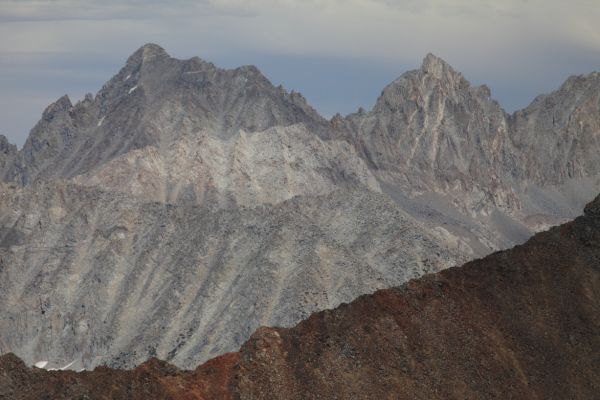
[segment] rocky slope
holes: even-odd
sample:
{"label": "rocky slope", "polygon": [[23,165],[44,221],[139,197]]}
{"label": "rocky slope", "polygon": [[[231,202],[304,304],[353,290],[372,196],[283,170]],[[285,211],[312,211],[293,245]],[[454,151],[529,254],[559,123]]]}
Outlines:
{"label": "rocky slope", "polygon": [[89,95],[74,106],[66,96],[49,106],[20,151],[0,139],[0,164],[6,183],[0,189],[0,352],[14,352],[29,364],[46,359],[53,368],[78,360],[71,368],[91,367],[100,363],[129,367],[154,355],[188,368],[217,354],[237,348],[259,324],[291,326],[310,313],[382,288],[401,284],[408,279],[524,242],[532,233],[573,218],[600,188],[598,142],[600,80],[597,73],[569,79],[558,91],[538,98],[530,107],[509,117],[490,96],[487,87],[474,87],[441,59],[429,54],[420,69],[406,73],[386,87],[373,110],[324,121],[299,94],[274,87],[254,66],[223,70],[201,59],[177,60],[151,43],[134,52],[122,69],[95,96]]}
{"label": "rocky slope", "polygon": [[381,189],[377,180],[364,162],[347,142],[338,140],[322,140],[302,124],[285,127],[275,127],[264,131],[247,133],[242,131],[225,140],[202,134],[182,137],[167,148],[160,149],[152,146],[130,152],[114,159],[90,173],[79,176],[73,180],[79,184],[123,191],[144,199],[177,204],[183,203],[225,208],[266,204],[276,204],[298,195],[321,195],[343,187],[354,188],[363,187],[371,191],[380,193]]}
{"label": "rocky slope", "polygon": [[212,360],[192,372],[183,372],[153,359],[130,372],[100,368],[91,373],[51,372],[27,367],[12,354],[0,357],[0,392],[13,399],[33,399],[45,395],[57,399],[85,396],[91,399],[141,398],[182,399],[361,399],[384,398],[413,399],[594,399],[600,390],[600,374],[597,367],[600,343],[600,196],[587,206],[583,217],[535,236],[522,246],[412,281],[400,287],[378,291],[332,310],[317,313],[291,329],[261,328],[236,352]]}
{"label": "rocky slope", "polygon": [[313,312],[352,300],[358,294],[396,285],[428,272],[437,271],[465,259],[459,243],[452,247],[440,246],[441,237],[415,223],[385,196],[366,190],[338,190],[326,195],[297,197],[274,206],[211,210],[206,207],[145,203],[121,193],[54,182],[19,188],[4,187],[0,192],[0,284],[0,353],[14,351],[31,363],[49,359],[48,367],[61,367],[75,361],[71,368],[89,368],[104,362],[115,366],[133,366],[155,355],[187,368],[221,353],[234,350],[260,325],[290,326]]}

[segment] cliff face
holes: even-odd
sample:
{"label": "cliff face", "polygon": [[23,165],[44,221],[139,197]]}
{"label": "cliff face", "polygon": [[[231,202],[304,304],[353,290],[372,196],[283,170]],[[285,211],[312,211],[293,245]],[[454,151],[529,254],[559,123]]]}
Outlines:
{"label": "cliff face", "polygon": [[43,393],[59,399],[75,394],[90,398],[253,399],[296,399],[319,398],[358,399],[387,398],[410,399],[483,399],[504,398],[527,399],[593,399],[600,390],[600,376],[597,368],[600,338],[600,196],[586,207],[585,215],[571,222],[536,235],[522,246],[412,281],[400,287],[378,291],[332,310],[317,313],[291,329],[261,327],[237,353],[229,354],[206,363],[194,372],[182,372],[154,360],[131,371],[103,369],[78,374],[71,372],[52,372],[27,368],[11,354],[0,357],[0,391],[15,399],[34,399]]}
{"label": "cliff face", "polygon": [[106,189],[124,191],[142,199],[175,204],[193,204],[216,208],[252,207],[264,204],[277,204],[297,196],[311,196],[327,194],[339,188],[363,188],[378,193],[382,192],[378,182],[364,162],[347,142],[339,140],[322,140],[302,124],[283,127],[276,127],[260,132],[249,132],[241,131],[225,140],[212,137],[207,133],[181,137],[171,145],[161,149],[151,146],[131,152],[116,158],[91,172],[74,178],[75,183],[87,186],[98,186]]}

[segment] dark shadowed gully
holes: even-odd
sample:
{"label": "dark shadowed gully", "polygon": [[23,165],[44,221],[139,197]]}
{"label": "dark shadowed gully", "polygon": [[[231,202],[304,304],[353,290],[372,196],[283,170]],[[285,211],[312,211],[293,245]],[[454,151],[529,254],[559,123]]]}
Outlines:
{"label": "dark shadowed gully", "polygon": [[11,353],[0,358],[0,399],[121,399],[529,399],[595,399],[600,391],[600,224],[600,201],[599,197],[586,207],[584,217],[536,235],[525,244],[475,261],[412,281],[400,287],[376,292],[330,311],[318,312],[291,329],[260,328],[242,347],[238,353],[230,353],[207,362],[194,371],[183,371],[154,359],[132,370],[117,370],[101,367],[92,372],[48,371],[27,367]]}

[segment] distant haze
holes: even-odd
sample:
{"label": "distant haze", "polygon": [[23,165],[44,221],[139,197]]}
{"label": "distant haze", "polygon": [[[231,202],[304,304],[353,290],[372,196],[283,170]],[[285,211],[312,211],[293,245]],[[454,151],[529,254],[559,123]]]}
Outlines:
{"label": "distant haze", "polygon": [[20,146],[46,106],[67,92],[74,102],[88,92],[95,93],[124,63],[128,55],[147,42],[158,43],[176,58],[201,57],[225,68],[254,63],[274,83],[299,91],[325,116],[352,112],[360,106],[370,108],[384,86],[407,70],[417,68],[426,53],[431,52],[443,58],[474,84],[486,83],[492,90],[492,94],[509,112],[527,105],[536,95],[556,89],[569,75],[600,70],[600,2],[596,0],[507,0],[503,1],[441,0],[219,0],[127,0],[0,0],[0,132]]}

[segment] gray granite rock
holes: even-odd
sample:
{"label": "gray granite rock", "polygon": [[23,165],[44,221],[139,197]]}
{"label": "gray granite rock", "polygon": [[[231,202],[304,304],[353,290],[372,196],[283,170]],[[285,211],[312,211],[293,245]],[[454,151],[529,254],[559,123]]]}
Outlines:
{"label": "gray granite rock", "polygon": [[260,325],[291,326],[313,312],[351,301],[358,295],[393,286],[420,275],[448,267],[467,259],[458,250],[442,247],[439,236],[415,222],[386,196],[364,189],[345,189],[318,196],[298,196],[273,206],[210,210],[205,207],[142,202],[125,194],[57,182],[18,187],[0,187],[0,305],[0,352],[13,351],[29,363],[49,359],[49,366],[66,365],[73,361],[87,368],[100,364],[129,367],[154,355],[187,368],[223,352],[235,350]]}

